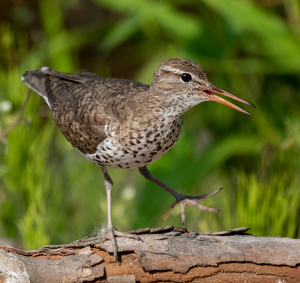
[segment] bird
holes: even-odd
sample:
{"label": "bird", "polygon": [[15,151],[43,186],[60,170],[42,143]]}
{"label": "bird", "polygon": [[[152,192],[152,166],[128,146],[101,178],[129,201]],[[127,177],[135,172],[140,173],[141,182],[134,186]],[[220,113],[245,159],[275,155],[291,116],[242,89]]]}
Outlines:
{"label": "bird", "polygon": [[142,176],[156,184],[171,194],[176,199],[171,208],[180,203],[182,224],[184,226],[186,221],[185,214],[185,206],[190,205],[200,210],[208,212],[220,212],[220,209],[206,207],[197,203],[198,200],[212,196],[220,192],[221,188],[209,194],[198,196],[187,196],[174,190],[156,178],[149,172],[147,165],[159,159],[169,151],[178,140],[182,130],[183,120],[181,115],[193,107],[205,101],[213,101],[223,104],[247,115],[252,116],[248,112],[217,95],[222,95],[254,107],[256,107],[251,103],[219,88],[209,82],[202,67],[194,61],[178,58],[171,58],[162,62],[154,73],[152,82],[150,86],[133,80],[100,77],[92,73],[83,72],[76,74],[64,73],[45,67],[38,70],[26,71],[22,76],[22,81],[31,89],[44,98],[47,104],[52,111],[54,122],[68,141],[88,160],[101,168],[103,174],[107,197],[107,227],[104,237],[111,241],[113,256],[117,261],[118,253],[116,237],[126,237],[140,239],[136,235],[120,232],[114,227],[112,219],[112,202],[111,197],[113,182],[108,173],[108,169],[128,169],[137,168]]}

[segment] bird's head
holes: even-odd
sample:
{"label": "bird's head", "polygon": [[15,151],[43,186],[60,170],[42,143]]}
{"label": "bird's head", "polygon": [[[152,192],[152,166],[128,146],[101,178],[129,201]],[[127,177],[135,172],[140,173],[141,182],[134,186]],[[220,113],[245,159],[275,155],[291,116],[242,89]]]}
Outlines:
{"label": "bird's head", "polygon": [[183,112],[187,111],[190,108],[204,101],[215,101],[225,105],[243,113],[247,115],[252,116],[251,114],[230,102],[218,96],[217,94],[223,95],[254,107],[256,107],[249,102],[223,90],[215,86],[209,82],[203,69],[196,63],[192,61],[178,58],[171,58],[163,62],[157,69],[156,69],[150,89],[161,96],[163,96],[163,100],[170,105],[177,103],[176,104],[183,108]]}

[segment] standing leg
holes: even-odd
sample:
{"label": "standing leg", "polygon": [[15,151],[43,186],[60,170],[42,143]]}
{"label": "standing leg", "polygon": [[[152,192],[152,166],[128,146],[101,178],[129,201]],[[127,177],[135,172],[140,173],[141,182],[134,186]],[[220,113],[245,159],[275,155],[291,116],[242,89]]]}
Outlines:
{"label": "standing leg", "polygon": [[101,168],[104,175],[104,179],[107,197],[107,206],[108,216],[107,235],[111,242],[112,246],[113,254],[116,261],[117,259],[117,243],[115,237],[115,229],[112,222],[112,215],[111,202],[111,198],[113,183],[108,173],[107,172],[106,168]]}
{"label": "standing leg", "polygon": [[172,209],[178,202],[181,206],[181,211],[182,225],[185,225],[185,205],[191,205],[198,209],[208,212],[220,212],[223,210],[213,208],[209,208],[198,204],[197,200],[203,199],[214,195],[220,192],[222,189],[217,190],[209,194],[204,195],[200,196],[187,196],[177,192],[166,185],[153,176],[149,171],[146,166],[139,168],[139,172],[148,180],[152,181],[171,194],[175,197],[175,202],[171,205]]}
{"label": "standing leg", "polygon": [[113,254],[116,261],[117,261],[117,242],[115,237],[117,236],[122,237],[133,238],[139,240],[140,240],[140,237],[130,234],[120,232],[117,230],[115,228],[112,221],[111,197],[112,191],[113,183],[108,173],[106,168],[101,167],[104,177],[106,191],[107,197],[107,203],[108,219],[108,223],[105,235],[103,235],[103,236],[111,241]]}

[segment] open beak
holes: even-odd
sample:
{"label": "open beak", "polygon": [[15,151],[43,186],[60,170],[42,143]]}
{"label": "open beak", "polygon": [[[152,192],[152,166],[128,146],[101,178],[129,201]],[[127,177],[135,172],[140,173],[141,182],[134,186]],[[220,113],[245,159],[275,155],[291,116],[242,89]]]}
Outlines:
{"label": "open beak", "polygon": [[255,106],[251,103],[234,95],[223,90],[217,87],[212,84],[209,85],[211,86],[203,91],[208,94],[210,102],[211,101],[215,101],[225,105],[234,109],[247,115],[252,117],[253,116],[246,111],[237,106],[230,102],[229,102],[222,98],[216,95],[216,93],[219,94],[226,96],[233,99],[249,105],[255,108]]}

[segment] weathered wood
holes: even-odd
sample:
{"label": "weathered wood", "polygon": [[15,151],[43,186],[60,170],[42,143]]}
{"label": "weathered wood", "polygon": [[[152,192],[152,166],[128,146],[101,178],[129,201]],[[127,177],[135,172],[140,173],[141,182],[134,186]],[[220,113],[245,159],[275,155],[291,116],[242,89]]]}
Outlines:
{"label": "weathered wood", "polygon": [[295,282],[300,283],[300,240],[276,237],[257,237],[244,233],[249,229],[241,228],[223,232],[208,234],[193,233],[181,228],[169,226],[163,228],[147,229],[142,229],[130,232],[139,234],[140,240],[125,238],[117,238],[119,257],[119,262],[114,262],[110,241],[99,237],[81,239],[69,244],[46,246],[36,251],[23,251],[10,247],[0,246],[0,282],[31,282],[35,283],[40,282],[125,282],[249,282]]}

